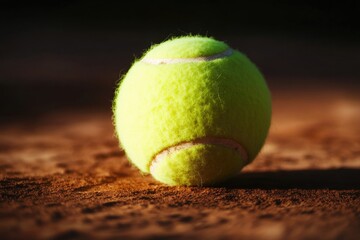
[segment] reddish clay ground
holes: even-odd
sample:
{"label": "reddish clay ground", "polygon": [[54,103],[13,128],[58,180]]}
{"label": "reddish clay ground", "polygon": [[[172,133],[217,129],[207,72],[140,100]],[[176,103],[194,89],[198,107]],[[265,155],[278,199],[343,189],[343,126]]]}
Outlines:
{"label": "reddish clay ground", "polygon": [[110,111],[78,111],[44,115],[36,119],[3,123],[0,128],[0,239],[300,239],[360,239],[360,98],[353,92],[338,89],[330,91],[278,91],[273,93],[274,101],[273,122],[268,140],[258,158],[241,172],[238,177],[216,187],[169,187],[156,182],[151,177],[142,175],[129,164],[114,135]]}

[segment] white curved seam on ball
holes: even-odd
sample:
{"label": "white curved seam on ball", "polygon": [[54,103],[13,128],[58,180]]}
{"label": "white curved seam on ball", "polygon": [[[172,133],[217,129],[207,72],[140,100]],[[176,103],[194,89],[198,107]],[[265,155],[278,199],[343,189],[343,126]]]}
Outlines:
{"label": "white curved seam on ball", "polygon": [[155,65],[168,64],[186,63],[197,62],[201,62],[212,61],[212,60],[224,58],[230,56],[234,52],[233,49],[229,48],[228,49],[222,52],[212,55],[208,56],[204,56],[192,58],[162,58],[157,59],[155,58],[144,58],[140,61],[142,62]]}
{"label": "white curved seam on ball", "polygon": [[157,164],[158,164],[162,161],[168,156],[178,151],[202,144],[215,145],[219,145],[233,150],[237,152],[241,157],[244,160],[245,164],[248,160],[248,156],[247,152],[243,146],[239,143],[234,140],[228,138],[212,137],[203,137],[205,138],[200,138],[186,142],[183,142],[173,146],[164,149],[157,154],[152,160],[150,164],[150,173],[153,173],[155,169]]}

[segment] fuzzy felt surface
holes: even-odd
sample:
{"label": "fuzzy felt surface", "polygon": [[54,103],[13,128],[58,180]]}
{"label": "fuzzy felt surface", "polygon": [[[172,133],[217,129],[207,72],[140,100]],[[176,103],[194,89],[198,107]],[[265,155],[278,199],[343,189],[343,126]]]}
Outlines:
{"label": "fuzzy felt surface", "polygon": [[[263,145],[269,129],[271,116],[271,98],[269,90],[262,75],[255,65],[242,53],[234,51],[230,56],[209,61],[154,65],[139,61],[134,63],[119,85],[114,102],[114,120],[117,134],[121,144],[131,162],[144,172],[148,174],[152,159],[162,150],[178,143],[204,137],[219,137],[231,139],[241,144],[247,152],[250,162],[255,158]],[[207,38],[196,37],[192,38],[186,37],[171,40],[152,48],[145,57],[173,58],[178,57],[198,57],[189,53],[204,54],[204,49],[211,54],[215,54],[229,47],[222,42]],[[186,161],[178,161],[177,173],[189,173],[193,165],[187,164],[196,161],[206,161],[207,155],[204,151],[199,151],[197,156],[191,149],[191,156],[197,159]],[[238,172],[243,164],[235,161],[245,161],[245,159],[235,159],[234,166]],[[189,176],[189,179],[201,178],[201,176]],[[219,166],[223,163],[220,157],[218,161]],[[198,52],[188,49],[200,49]],[[209,177],[208,182],[214,182]]]}
{"label": "fuzzy felt surface", "polygon": [[201,56],[208,56],[222,52],[229,48],[229,47],[226,43],[218,41],[212,38],[203,37],[199,36],[186,36],[179,38],[171,39],[160,44],[153,45],[144,55],[144,57],[156,59],[161,58],[195,58]]}
{"label": "fuzzy felt surface", "polygon": [[[245,163],[237,152],[223,146],[202,144],[200,145],[196,145],[190,148],[184,149],[169,155],[169,156],[161,161],[157,162],[152,166],[151,171],[152,176],[159,181],[171,185],[199,186],[215,184],[226,180],[236,175],[240,169]],[[190,167],[183,167],[185,166],[192,166]]]}

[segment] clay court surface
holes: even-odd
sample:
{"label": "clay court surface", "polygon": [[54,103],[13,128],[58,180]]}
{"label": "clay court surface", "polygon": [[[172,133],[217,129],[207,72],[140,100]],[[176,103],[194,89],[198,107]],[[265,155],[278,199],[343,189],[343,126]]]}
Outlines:
{"label": "clay court surface", "polygon": [[78,109],[57,111],[39,114],[31,118],[21,117],[0,124],[0,239],[355,239],[360,239],[360,100],[357,89],[332,87],[321,89],[272,89],[273,101],[273,116],[270,134],[259,156],[236,177],[215,187],[174,187],[166,186],[141,173],[129,163],[124,152],[119,148],[112,124],[110,108],[99,110]]}

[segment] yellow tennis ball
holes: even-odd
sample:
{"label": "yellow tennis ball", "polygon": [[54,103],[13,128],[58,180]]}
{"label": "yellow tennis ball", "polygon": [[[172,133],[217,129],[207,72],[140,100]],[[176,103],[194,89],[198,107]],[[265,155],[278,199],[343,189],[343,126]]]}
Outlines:
{"label": "yellow tennis ball", "polygon": [[196,36],[185,36],[171,39],[150,48],[141,59],[136,61],[121,81],[117,89],[113,105],[114,123],[119,141],[131,162],[145,173],[150,173],[156,180],[171,185],[183,185],[194,186],[211,185],[225,180],[239,173],[242,168],[254,159],[262,147],[267,136],[271,118],[271,96],[263,76],[254,64],[243,54],[224,43],[208,37]]}

